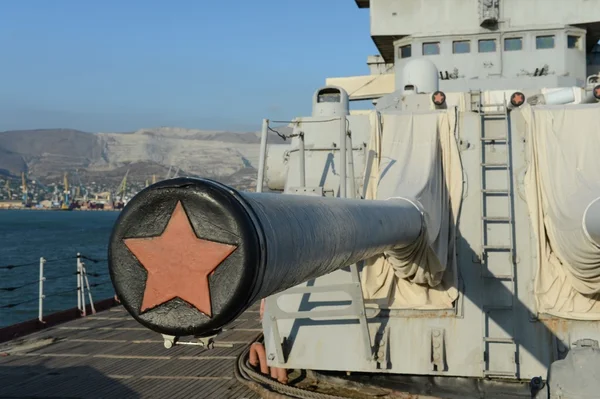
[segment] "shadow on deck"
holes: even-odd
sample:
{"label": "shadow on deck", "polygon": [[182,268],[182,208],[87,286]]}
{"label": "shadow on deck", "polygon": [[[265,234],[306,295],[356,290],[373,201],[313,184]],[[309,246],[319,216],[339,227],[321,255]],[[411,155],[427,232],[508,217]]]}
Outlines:
{"label": "shadow on deck", "polygon": [[141,326],[121,307],[69,322],[0,345],[0,398],[58,397],[65,398],[182,398],[254,399],[260,397],[236,380],[233,371],[237,356],[262,331],[259,319],[258,306],[254,306],[216,338],[216,348],[207,350],[199,346],[178,345],[170,349],[164,348],[161,336]]}

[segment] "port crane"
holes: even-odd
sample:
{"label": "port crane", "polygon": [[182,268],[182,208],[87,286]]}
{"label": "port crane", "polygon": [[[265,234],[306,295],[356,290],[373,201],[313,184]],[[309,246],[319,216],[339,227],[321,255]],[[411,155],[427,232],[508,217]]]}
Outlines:
{"label": "port crane", "polygon": [[68,173],[66,172],[65,171],[63,179],[64,191],[64,199],[63,203],[61,207],[63,209],[68,209],[70,204],[69,199],[69,194],[70,196],[69,190]]}

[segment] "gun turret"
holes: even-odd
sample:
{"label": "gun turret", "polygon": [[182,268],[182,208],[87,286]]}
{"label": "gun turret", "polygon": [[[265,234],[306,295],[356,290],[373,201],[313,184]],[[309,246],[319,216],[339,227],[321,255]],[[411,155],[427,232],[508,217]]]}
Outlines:
{"label": "gun turret", "polygon": [[116,293],[128,312],[143,325],[159,333],[177,336],[195,335],[204,336],[211,335],[233,320],[258,300],[389,250],[403,248],[413,243],[422,232],[423,219],[421,210],[410,200],[399,198],[384,200],[362,200],[265,193],[240,192],[212,180],[180,178],[160,182],[147,188],[134,197],[123,210],[113,230],[109,250],[110,273]]}

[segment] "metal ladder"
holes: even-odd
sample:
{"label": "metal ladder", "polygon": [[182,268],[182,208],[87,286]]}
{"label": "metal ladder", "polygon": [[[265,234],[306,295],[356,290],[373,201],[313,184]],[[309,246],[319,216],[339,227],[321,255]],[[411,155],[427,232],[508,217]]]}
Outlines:
{"label": "metal ladder", "polygon": [[[483,376],[512,377],[517,378],[519,374],[519,360],[518,345],[515,339],[514,298],[516,294],[516,277],[515,270],[516,266],[514,234],[514,211],[512,191],[512,171],[511,134],[509,122],[509,111],[505,97],[503,103],[483,105],[481,101],[481,92],[472,92],[472,101],[476,106],[481,118],[480,140],[481,144],[480,158],[481,184],[481,219],[482,237],[481,260],[482,266],[483,301],[482,305],[483,317]],[[510,370],[495,370],[490,368],[491,345],[509,345],[514,351],[514,367]],[[507,316],[511,327],[507,332],[509,337],[492,336],[490,332],[490,320],[500,321],[503,313]],[[506,284],[510,292],[510,303],[494,304],[488,304],[489,299],[497,299],[493,289],[488,289],[488,284],[503,282],[502,287],[506,295]],[[508,229],[508,243],[497,244],[490,242],[490,230],[494,226],[505,225]],[[490,215],[489,202],[491,198],[505,199],[507,203],[506,215]],[[485,149],[496,144],[504,145],[506,149],[504,160],[492,162],[487,161],[491,154]],[[497,174],[503,171],[506,177],[506,188],[490,188],[492,174]],[[504,124],[504,136],[487,136],[486,131],[491,130],[491,121]],[[503,265],[509,269],[500,273],[491,270],[490,266],[498,266]],[[506,260],[493,254],[506,253],[509,260],[507,265]],[[486,108],[500,108],[500,111],[486,111]],[[501,349],[501,353],[507,353]]]}

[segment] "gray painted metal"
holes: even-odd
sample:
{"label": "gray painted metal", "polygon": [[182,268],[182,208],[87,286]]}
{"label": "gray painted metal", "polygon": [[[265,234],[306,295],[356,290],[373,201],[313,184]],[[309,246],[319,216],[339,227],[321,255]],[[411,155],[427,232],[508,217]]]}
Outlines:
{"label": "gray painted metal", "polygon": [[584,343],[570,351],[565,359],[557,361],[552,364],[548,373],[547,389],[537,395],[536,398],[544,398],[557,399],[564,398],[593,399],[598,398],[600,389],[600,351],[598,348],[598,342],[594,341],[590,346]]}
{"label": "gray painted metal", "polygon": [[367,201],[310,196],[248,193],[240,193],[256,218],[256,228],[264,238],[264,253],[265,259],[263,276],[255,290],[255,294],[249,303],[329,273],[394,248],[406,247],[414,242],[421,232],[423,220],[421,212],[411,201],[403,199],[394,199],[386,201]]}
{"label": "gray painted metal", "polygon": [[582,226],[586,235],[592,242],[598,246],[600,246],[600,198],[597,198],[589,204],[584,213],[583,217]]}
{"label": "gray painted metal", "polygon": [[[537,313],[531,282],[535,276],[535,250],[528,208],[523,195],[524,171],[527,167],[525,129],[521,114],[503,104],[482,103],[483,93],[471,92],[471,105],[466,112],[457,111],[458,126],[457,135],[464,175],[463,202],[459,223],[458,255],[459,297],[452,309],[437,310],[415,309],[386,309],[385,305],[373,301],[365,303],[369,335],[365,334],[355,312],[348,312],[344,318],[335,313],[350,306],[360,310],[360,299],[346,290],[356,278],[346,270],[335,271],[268,298],[263,324],[267,353],[273,354],[270,364],[278,367],[344,371],[388,372],[396,374],[528,379],[545,375],[552,362],[565,357],[576,339],[600,339],[598,323],[559,319]],[[338,151],[341,127],[340,122],[305,118],[306,123],[296,128],[305,132],[306,180],[312,194],[323,195],[330,189],[342,196],[340,188],[347,177],[342,175],[343,151]],[[365,176],[365,161],[374,154],[360,155],[358,143],[367,141],[372,128],[367,115],[349,115],[348,120],[354,143],[353,156],[358,191],[362,193]],[[438,112],[429,108],[430,94],[416,95],[382,103],[382,118],[389,114]],[[299,159],[298,143],[291,142],[285,193],[293,193],[299,185],[297,170]],[[371,346],[373,358],[367,359],[362,349],[367,341]]]}

